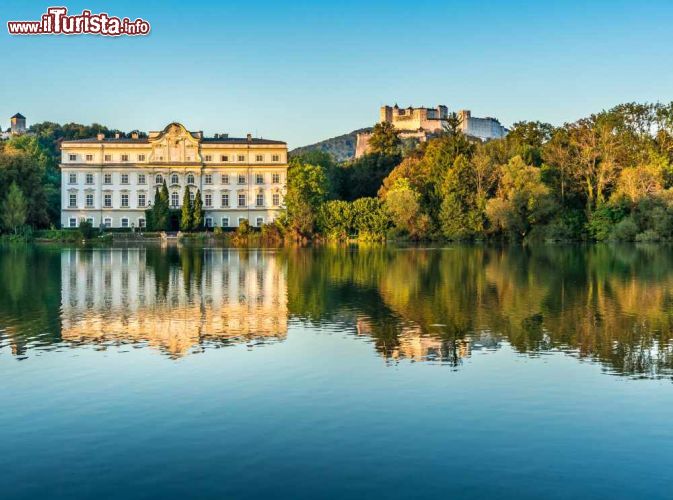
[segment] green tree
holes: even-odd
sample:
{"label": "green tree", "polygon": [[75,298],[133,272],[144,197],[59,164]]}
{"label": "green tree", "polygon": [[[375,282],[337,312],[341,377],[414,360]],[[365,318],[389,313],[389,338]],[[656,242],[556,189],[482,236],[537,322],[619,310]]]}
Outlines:
{"label": "green tree", "polygon": [[477,197],[477,178],[471,165],[465,156],[461,155],[455,161],[453,166],[446,174],[443,186],[443,199],[440,214],[440,225],[443,235],[450,239],[468,239],[479,235],[484,231],[483,216],[485,207]]}
{"label": "green tree", "polygon": [[154,205],[151,210],[151,214],[147,219],[152,221],[152,229],[156,231],[164,231],[169,229],[170,220],[169,213],[169,197],[168,190],[165,180],[160,190],[158,187],[155,193]]}
{"label": "green tree", "polygon": [[288,182],[285,200],[289,221],[289,229],[298,237],[311,237],[316,230],[317,215],[322,204],[326,201],[329,190],[327,178],[322,167],[305,163],[299,159],[293,159],[290,163],[288,170]]}
{"label": "green tree", "polygon": [[413,239],[419,239],[427,237],[430,229],[430,221],[428,216],[422,212],[420,204],[420,195],[410,186],[409,181],[405,178],[399,178],[391,188],[385,193],[383,205],[385,210],[388,215],[391,222],[397,230],[408,235]]}
{"label": "green tree", "polygon": [[344,166],[343,171],[344,173],[340,198],[351,201],[363,197],[376,197],[379,190],[384,180],[401,161],[400,155],[388,155],[380,153],[374,153],[365,155]]}
{"label": "green tree", "polygon": [[379,154],[387,156],[398,156],[400,153],[401,141],[399,137],[399,133],[395,128],[393,124],[388,122],[381,122],[383,123],[378,123],[374,126],[368,142],[368,152],[372,154]]}
{"label": "green tree", "polygon": [[45,169],[44,162],[34,155],[40,155],[32,149],[35,145],[34,141],[17,141],[18,137],[0,145],[0,199],[5,198],[12,183],[16,183],[24,196],[27,208],[26,223],[38,227],[44,227],[48,225],[49,220],[47,208],[47,200],[44,188],[44,179]]}
{"label": "green tree", "polygon": [[502,171],[497,196],[488,201],[486,209],[488,218],[494,230],[507,233],[514,237],[525,237],[533,226],[543,224],[548,221],[557,208],[547,186],[541,181],[541,172],[539,168],[526,165],[521,156],[516,156],[507,164],[501,167]]}
{"label": "green tree", "polygon": [[320,233],[330,238],[339,239],[345,239],[353,232],[353,213],[352,204],[346,201],[338,200],[331,200],[322,205],[319,212],[318,222]]}
{"label": "green tree", "polygon": [[386,232],[390,225],[390,221],[388,215],[383,209],[381,201],[377,198],[370,198],[366,197],[355,200],[352,204],[354,227],[358,233],[359,239],[366,239],[381,240],[385,238]]}
{"label": "green tree", "polygon": [[187,232],[191,230],[193,226],[193,211],[190,194],[189,187],[185,186],[181,211],[181,215],[180,226],[181,231]]}
{"label": "green tree", "polygon": [[192,228],[197,231],[201,230],[203,226],[204,222],[204,213],[202,200],[200,190],[197,189],[192,207],[192,213],[191,217],[192,223]]}
{"label": "green tree", "polygon": [[2,207],[2,219],[4,227],[16,234],[19,228],[26,223],[28,210],[26,201],[21,190],[15,182],[13,182],[10,187],[7,195]]}

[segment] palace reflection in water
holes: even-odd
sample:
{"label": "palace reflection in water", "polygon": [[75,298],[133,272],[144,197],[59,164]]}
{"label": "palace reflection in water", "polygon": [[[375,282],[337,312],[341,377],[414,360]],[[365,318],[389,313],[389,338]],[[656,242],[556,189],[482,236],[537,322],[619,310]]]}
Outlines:
{"label": "palace reflection in water", "polygon": [[173,356],[179,356],[200,344],[284,338],[287,331],[287,290],[284,271],[273,254],[260,251],[252,252],[219,251],[185,248],[178,252],[178,261],[166,268],[157,262],[170,257],[167,249],[149,258],[147,249],[125,249],[85,252],[72,249],[63,251],[61,259],[62,307],[62,340],[73,343],[144,342]]}
{"label": "palace reflection in water", "polygon": [[161,247],[97,249],[7,248],[0,250],[0,355],[11,353],[20,359],[42,350],[124,344],[146,346],[175,358],[210,347],[237,343],[258,344],[285,339],[293,324],[339,331],[366,340],[390,364],[403,359],[440,362],[458,367],[477,350],[490,351],[509,344],[518,354],[535,356],[554,351],[598,362],[612,373],[650,377],[671,377],[673,362],[673,255],[667,246],[559,246],[498,248],[459,246],[441,249],[346,248],[286,249],[276,251]]}

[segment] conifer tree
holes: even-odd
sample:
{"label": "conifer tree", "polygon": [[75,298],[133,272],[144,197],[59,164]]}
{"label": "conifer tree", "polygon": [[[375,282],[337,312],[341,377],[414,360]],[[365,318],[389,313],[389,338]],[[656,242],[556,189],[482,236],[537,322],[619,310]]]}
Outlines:
{"label": "conifer tree", "polygon": [[204,214],[203,207],[200,190],[197,190],[194,201],[192,207],[192,228],[197,231],[203,227],[204,219]]}
{"label": "conifer tree", "polygon": [[192,212],[193,212],[189,189],[188,186],[185,186],[181,211],[181,215],[180,226],[181,231],[186,232],[191,230],[193,226]]}

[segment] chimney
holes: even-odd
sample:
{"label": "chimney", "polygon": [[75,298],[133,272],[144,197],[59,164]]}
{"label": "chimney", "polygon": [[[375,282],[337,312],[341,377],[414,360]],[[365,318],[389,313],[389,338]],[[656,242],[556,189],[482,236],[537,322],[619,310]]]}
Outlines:
{"label": "chimney", "polygon": [[252,141],[252,134],[248,133],[247,136],[247,141],[250,142]]}
{"label": "chimney", "polygon": [[120,138],[120,134],[119,132],[115,132],[115,139],[119,139]]}
{"label": "chimney", "polygon": [[219,139],[220,136],[219,133],[215,133],[214,135],[214,139]]}
{"label": "chimney", "polygon": [[98,133],[97,136],[97,140],[99,141],[103,141],[105,137],[106,136],[102,133]]}
{"label": "chimney", "polygon": [[132,139],[138,139],[139,137],[139,133],[137,131],[133,131],[131,135]]}

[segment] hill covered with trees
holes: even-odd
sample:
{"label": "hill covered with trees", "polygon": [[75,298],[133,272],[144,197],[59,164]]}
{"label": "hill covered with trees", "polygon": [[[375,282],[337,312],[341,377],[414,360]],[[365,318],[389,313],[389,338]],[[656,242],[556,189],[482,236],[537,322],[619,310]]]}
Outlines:
{"label": "hill covered with trees", "polygon": [[371,128],[364,128],[331,138],[309,145],[294,149],[290,153],[294,155],[301,155],[310,152],[317,151],[330,154],[335,160],[340,162],[349,160],[353,158],[355,153],[357,138],[358,133],[371,131]]}

